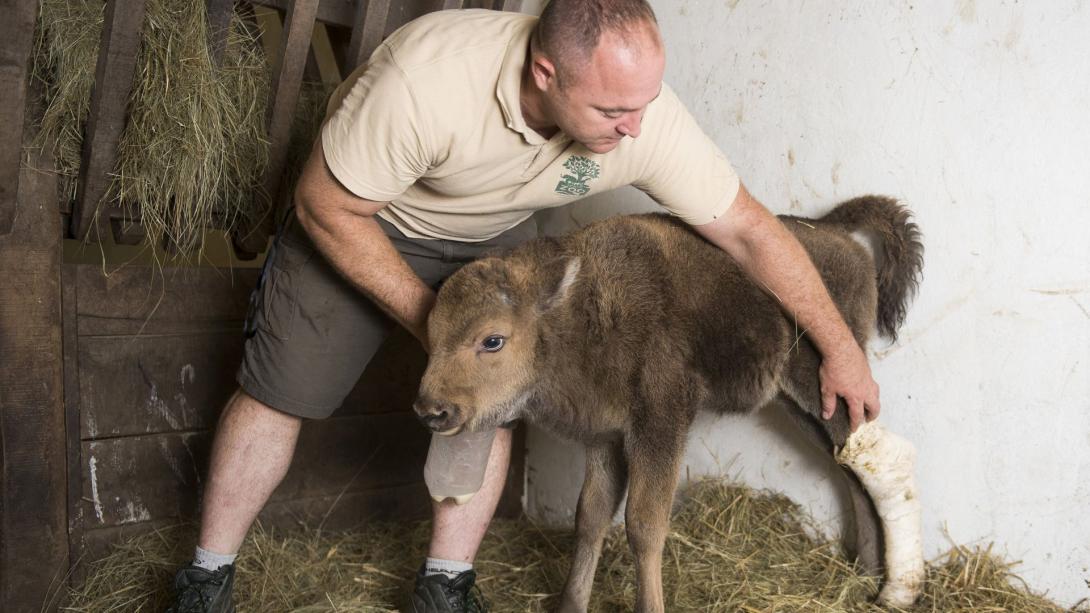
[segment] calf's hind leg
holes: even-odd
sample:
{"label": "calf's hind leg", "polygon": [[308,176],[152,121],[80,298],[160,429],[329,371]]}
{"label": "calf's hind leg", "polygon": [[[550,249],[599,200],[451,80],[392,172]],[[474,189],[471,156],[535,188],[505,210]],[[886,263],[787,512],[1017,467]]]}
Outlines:
{"label": "calf's hind leg", "polygon": [[586,451],[586,465],[584,481],[577,509],[576,523],[577,539],[571,567],[563,593],[559,610],[562,613],[582,613],[587,611],[594,576],[604,537],[621,502],[627,482],[627,466],[622,445],[618,442],[588,447]]}
{"label": "calf's hind leg", "polygon": [[873,503],[882,527],[886,579],[879,595],[880,602],[896,606],[910,606],[918,597],[924,577],[921,530],[921,510],[914,481],[915,449],[908,441],[887,431],[875,422],[865,423],[854,433],[850,433],[846,408],[842,402],[832,420],[821,420],[821,399],[819,385],[817,353],[807,341],[800,344],[799,353],[793,355],[783,382],[783,390],[799,411],[816,420],[829,437],[837,461],[851,470],[862,484]]}

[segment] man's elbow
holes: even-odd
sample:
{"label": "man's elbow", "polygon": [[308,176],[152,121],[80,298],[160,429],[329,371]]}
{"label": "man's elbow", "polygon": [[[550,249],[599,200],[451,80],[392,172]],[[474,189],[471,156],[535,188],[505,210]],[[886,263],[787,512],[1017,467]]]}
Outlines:
{"label": "man's elbow", "polygon": [[744,266],[753,259],[770,240],[776,232],[779,221],[759,202],[750,196],[743,186],[726,214],[708,224],[695,228],[699,233],[731,255],[736,260]]}
{"label": "man's elbow", "polygon": [[304,180],[300,179],[294,191],[293,197],[294,213],[297,221],[300,225],[308,234],[312,234],[313,227],[316,223],[316,215],[315,206],[316,200],[313,196],[313,192],[309,189]]}

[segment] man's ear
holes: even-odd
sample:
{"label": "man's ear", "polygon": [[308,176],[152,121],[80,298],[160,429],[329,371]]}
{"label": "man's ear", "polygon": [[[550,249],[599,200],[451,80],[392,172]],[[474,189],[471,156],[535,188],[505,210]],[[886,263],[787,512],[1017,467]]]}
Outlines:
{"label": "man's ear", "polygon": [[543,266],[542,273],[543,284],[539,304],[540,311],[544,312],[556,307],[567,301],[581,269],[581,259],[577,257],[560,257],[549,261]]}
{"label": "man's ear", "polygon": [[538,90],[543,92],[556,85],[557,73],[555,64],[547,57],[540,53],[531,53],[531,75]]}

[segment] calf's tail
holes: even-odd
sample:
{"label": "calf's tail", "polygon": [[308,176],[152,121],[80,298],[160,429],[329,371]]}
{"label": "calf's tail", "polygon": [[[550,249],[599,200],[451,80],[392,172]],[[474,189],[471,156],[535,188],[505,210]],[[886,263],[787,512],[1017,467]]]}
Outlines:
{"label": "calf's tail", "polygon": [[904,320],[909,302],[916,293],[921,278],[923,261],[923,246],[919,229],[911,220],[911,214],[909,210],[892,198],[871,195],[845,201],[819,220],[824,223],[837,224],[849,232],[860,231],[868,232],[878,243],[876,256],[878,299],[877,310],[877,325],[879,332],[891,340],[896,340],[898,329]]}

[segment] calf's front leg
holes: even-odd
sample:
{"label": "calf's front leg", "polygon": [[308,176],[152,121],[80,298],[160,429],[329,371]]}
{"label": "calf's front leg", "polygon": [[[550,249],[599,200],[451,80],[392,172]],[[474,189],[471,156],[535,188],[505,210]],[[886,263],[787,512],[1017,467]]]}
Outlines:
{"label": "calf's front leg", "polygon": [[588,447],[586,451],[586,465],[584,481],[578,505],[576,521],[577,539],[571,567],[562,596],[559,611],[563,613],[585,613],[588,607],[592,585],[604,538],[623,496],[627,480],[627,466],[622,445],[618,442]]}

